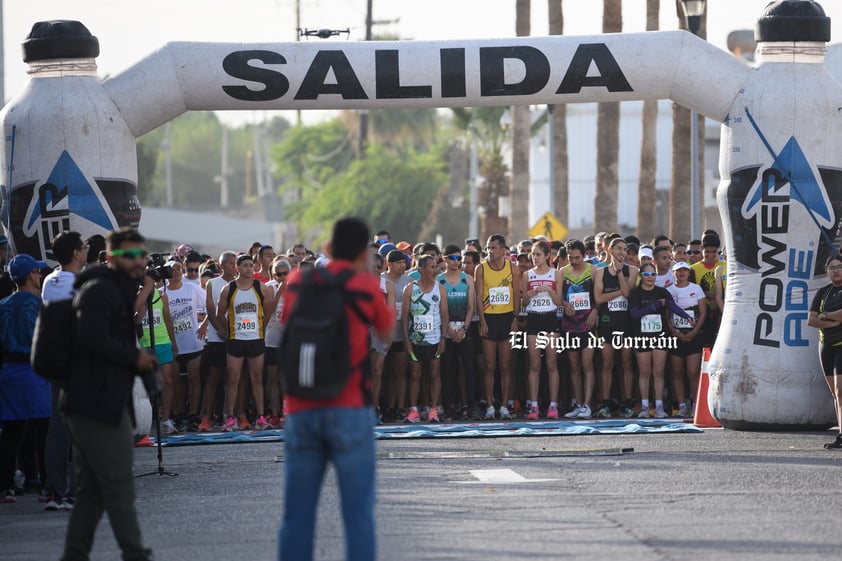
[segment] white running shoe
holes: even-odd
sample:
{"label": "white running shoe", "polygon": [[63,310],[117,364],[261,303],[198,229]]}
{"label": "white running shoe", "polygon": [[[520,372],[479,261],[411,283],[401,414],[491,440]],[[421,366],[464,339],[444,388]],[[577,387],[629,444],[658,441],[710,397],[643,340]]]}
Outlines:
{"label": "white running shoe", "polygon": [[179,432],[176,425],[172,419],[168,419],[161,422],[161,425],[167,435],[175,434]]}
{"label": "white running shoe", "polygon": [[579,411],[578,418],[587,419],[591,418],[592,416],[592,411],[590,406],[588,405],[581,405]]}
{"label": "white running shoe", "polygon": [[503,420],[511,420],[512,418],[511,414],[506,406],[501,406],[500,409],[500,419]]}
{"label": "white running shoe", "polygon": [[487,408],[485,415],[485,420],[494,420],[496,412],[494,406],[492,405]]}
{"label": "white running shoe", "polygon": [[642,408],[637,417],[641,419],[646,419],[650,418],[649,407],[644,407],[646,408]]}
{"label": "white running shoe", "polygon": [[656,410],[654,414],[654,418],[659,418],[659,419],[668,417],[665,411],[662,406],[656,408]]}
{"label": "white running shoe", "polygon": [[570,411],[563,416],[566,418],[573,419],[579,417],[579,413],[581,412],[581,407],[578,405],[574,405],[571,411]]}

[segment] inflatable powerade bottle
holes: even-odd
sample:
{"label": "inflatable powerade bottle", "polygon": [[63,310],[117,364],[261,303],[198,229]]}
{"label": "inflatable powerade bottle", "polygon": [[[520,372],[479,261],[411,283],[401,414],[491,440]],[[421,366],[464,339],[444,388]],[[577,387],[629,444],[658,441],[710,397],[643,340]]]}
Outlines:
{"label": "inflatable powerade bottle", "polygon": [[726,297],[720,331],[709,363],[711,381],[708,400],[712,414],[726,428],[752,430],[807,430],[824,428],[835,424],[832,402],[819,361],[817,331],[807,325],[810,305],[817,289],[828,283],[824,262],[839,249],[842,206],[842,88],[824,68],[825,45],[830,39],[830,21],[816,2],[780,0],[769,5],[757,25],[758,56],[756,66],[743,85],[722,128],[720,169],[722,180],[716,193],[725,231],[728,265]]}
{"label": "inflatable powerade bottle", "polygon": [[28,65],[29,81],[23,90],[3,108],[1,114],[3,128],[0,189],[2,221],[7,231],[12,253],[26,253],[38,259],[54,260],[50,250],[54,237],[64,230],[80,231],[83,238],[125,226],[137,227],[140,217],[140,207],[137,196],[137,164],[135,139],[97,76],[95,59],[99,53],[98,40],[80,22],[58,20],[36,23],[23,44],[23,59]]}

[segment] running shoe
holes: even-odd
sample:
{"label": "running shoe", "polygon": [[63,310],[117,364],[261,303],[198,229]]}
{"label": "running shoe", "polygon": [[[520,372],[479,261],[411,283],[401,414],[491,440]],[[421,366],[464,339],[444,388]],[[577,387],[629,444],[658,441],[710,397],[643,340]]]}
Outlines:
{"label": "running shoe", "polygon": [[164,432],[168,435],[174,434],[179,432],[177,427],[175,423],[172,419],[169,419],[162,421],[161,426],[164,430]]}
{"label": "running shoe", "polygon": [[537,405],[533,405],[527,415],[526,419],[529,420],[538,420],[539,418],[539,409]]}
{"label": "running shoe", "polygon": [[622,409],[622,416],[625,418],[631,418],[635,416],[635,412],[632,408],[628,406],[624,406]]}
{"label": "running shoe", "polygon": [[429,411],[427,420],[431,423],[440,423],[439,414],[436,408],[434,408]]}
{"label": "running shoe", "polygon": [[643,407],[637,416],[638,418],[642,419],[646,419],[650,418],[649,408],[647,407]]}
{"label": "running shoe", "polygon": [[836,438],[833,442],[824,444],[823,447],[830,450],[842,450],[842,434],[836,436]]}
{"label": "running shoe", "polygon": [[264,430],[272,428],[270,424],[266,419],[264,415],[260,415],[255,422],[255,429],[260,430]]}
{"label": "running shoe", "polygon": [[61,508],[62,498],[56,493],[54,492],[49,494],[44,510],[47,511],[57,511]]}
{"label": "running shoe", "polygon": [[201,421],[197,428],[198,432],[208,432],[212,430],[212,424],[208,416],[203,416]]}
{"label": "running shoe", "polygon": [[500,409],[500,419],[503,420],[509,420],[513,419],[511,414],[506,406],[501,406]]}
{"label": "running shoe", "polygon": [[409,423],[415,424],[420,422],[421,418],[419,412],[415,409],[411,408],[404,422]]}
{"label": "running shoe", "polygon": [[15,503],[17,500],[15,495],[15,491],[12,489],[7,489],[0,491],[0,503]]}
{"label": "running shoe", "polygon": [[270,425],[275,429],[282,429],[284,426],[284,418],[276,415],[273,415],[269,420]]}
{"label": "running shoe", "polygon": [[689,412],[686,404],[684,403],[679,404],[678,417],[684,418],[688,418],[689,416]]}
{"label": "running shoe", "polygon": [[597,411],[594,415],[594,417],[599,418],[610,418],[611,416],[611,411],[609,407],[608,406],[604,406],[597,410]]}
{"label": "running shoe", "polygon": [[237,431],[239,428],[237,421],[233,416],[229,416],[223,425],[222,430],[225,432]]}
{"label": "running shoe", "polygon": [[577,404],[572,407],[571,411],[570,411],[563,416],[566,418],[571,418],[569,419],[578,418],[580,413],[581,413],[582,408]]}
{"label": "running shoe", "polygon": [[495,418],[495,409],[493,405],[489,406],[486,410],[485,416],[485,420],[494,420]]}
{"label": "running shoe", "polygon": [[514,417],[517,418],[521,418],[523,415],[523,411],[519,400],[515,400],[512,404],[511,410]]}
{"label": "running shoe", "polygon": [[578,418],[582,418],[584,419],[591,418],[592,416],[592,411],[589,405],[581,405],[579,411]]}
{"label": "running shoe", "polygon": [[654,418],[658,418],[659,419],[668,417],[667,416],[667,414],[663,408],[663,406],[659,406],[661,407],[656,407],[656,410],[654,414]]}
{"label": "running shoe", "polygon": [[239,420],[239,430],[248,430],[252,429],[252,424],[250,423],[245,415],[240,415]]}
{"label": "running shoe", "polygon": [[559,414],[558,407],[553,405],[550,405],[546,416],[547,419],[557,419],[559,418]]}

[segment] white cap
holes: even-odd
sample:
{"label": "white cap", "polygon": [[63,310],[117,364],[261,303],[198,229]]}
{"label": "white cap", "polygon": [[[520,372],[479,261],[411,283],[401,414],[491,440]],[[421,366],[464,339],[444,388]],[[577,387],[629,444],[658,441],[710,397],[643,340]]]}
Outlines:
{"label": "white cap", "polygon": [[638,256],[639,258],[648,257],[648,258],[653,259],[653,255],[652,250],[653,249],[646,247],[639,249]]}
{"label": "white cap", "polygon": [[672,268],[673,272],[677,271],[682,268],[690,270],[690,266],[687,262],[683,261],[679,261],[674,264]]}

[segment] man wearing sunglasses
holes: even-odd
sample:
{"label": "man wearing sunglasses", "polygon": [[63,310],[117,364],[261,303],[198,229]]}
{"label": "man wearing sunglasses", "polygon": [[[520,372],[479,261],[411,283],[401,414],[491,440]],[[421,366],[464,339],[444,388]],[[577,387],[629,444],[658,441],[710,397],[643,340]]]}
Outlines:
{"label": "man wearing sunglasses", "polygon": [[74,353],[68,380],[62,395],[63,409],[75,451],[74,460],[77,476],[77,501],[68,522],[63,559],[88,559],[92,547],[96,528],[104,510],[108,515],[111,527],[124,559],[151,560],[152,552],[143,545],[135,507],[135,494],[132,468],[134,415],[132,393],[135,376],[155,369],[158,361],[154,354],[138,347],[134,319],[138,286],[143,282],[147,260],[144,238],[136,230],[125,228],[109,233],[106,242],[108,266],[91,268],[80,274],[74,286],[78,289],[73,305],[75,312]]}
{"label": "man wearing sunglasses", "polygon": [[201,281],[200,274],[200,268],[203,261],[201,254],[197,252],[189,252],[185,259],[183,271],[184,275],[182,279],[185,282],[200,285]]}

